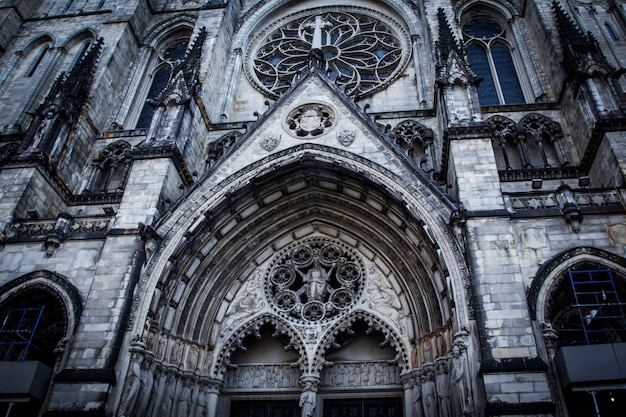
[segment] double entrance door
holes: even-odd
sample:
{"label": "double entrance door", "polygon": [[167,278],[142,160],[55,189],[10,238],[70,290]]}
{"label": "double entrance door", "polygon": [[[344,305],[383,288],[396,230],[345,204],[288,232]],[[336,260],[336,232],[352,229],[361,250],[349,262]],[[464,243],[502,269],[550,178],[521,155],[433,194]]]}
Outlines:
{"label": "double entrance door", "polygon": [[[402,417],[402,402],[400,398],[370,398],[368,399],[327,399],[323,400],[323,417]],[[233,401],[231,409],[231,417],[300,417],[301,412],[297,401]]]}

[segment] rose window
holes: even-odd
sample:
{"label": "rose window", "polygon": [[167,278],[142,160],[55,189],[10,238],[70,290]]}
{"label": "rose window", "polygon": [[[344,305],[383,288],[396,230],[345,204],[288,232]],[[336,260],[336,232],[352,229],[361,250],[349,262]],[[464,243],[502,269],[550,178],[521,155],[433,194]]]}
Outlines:
{"label": "rose window", "polygon": [[410,41],[406,31],[402,29],[398,23],[381,14],[358,8],[347,8],[330,11],[324,8],[318,8],[287,17],[261,33],[247,53],[247,73],[252,82],[264,92],[274,97],[278,96],[288,89],[295,78],[306,70],[312,61],[349,95],[361,97],[376,92],[397,76],[403,69],[408,61],[410,48]]}
{"label": "rose window", "polygon": [[275,309],[286,316],[307,322],[319,322],[338,315],[347,310],[354,304],[363,287],[364,267],[359,257],[349,249],[339,244],[323,239],[311,239],[292,246],[285,250],[273,263],[268,274],[266,285],[267,296]]}

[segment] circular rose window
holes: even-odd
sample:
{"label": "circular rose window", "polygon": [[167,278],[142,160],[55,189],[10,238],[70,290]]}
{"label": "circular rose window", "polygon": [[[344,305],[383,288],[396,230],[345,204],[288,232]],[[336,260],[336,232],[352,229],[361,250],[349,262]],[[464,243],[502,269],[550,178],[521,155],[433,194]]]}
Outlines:
{"label": "circular rose window", "polygon": [[323,239],[310,239],[290,247],[275,259],[269,271],[266,282],[266,293],[273,307],[285,316],[305,322],[318,322],[334,317],[348,310],[356,301],[363,287],[364,267],[359,257],[349,249],[340,244]]}
{"label": "circular rose window", "polygon": [[304,73],[311,59],[315,59],[317,65],[349,95],[361,97],[372,94],[382,88],[399,74],[408,62],[410,47],[410,40],[405,30],[395,21],[379,13],[359,8],[317,8],[286,17],[260,33],[248,49],[246,72],[250,80],[260,89],[267,94],[277,97],[288,89],[299,74]]}

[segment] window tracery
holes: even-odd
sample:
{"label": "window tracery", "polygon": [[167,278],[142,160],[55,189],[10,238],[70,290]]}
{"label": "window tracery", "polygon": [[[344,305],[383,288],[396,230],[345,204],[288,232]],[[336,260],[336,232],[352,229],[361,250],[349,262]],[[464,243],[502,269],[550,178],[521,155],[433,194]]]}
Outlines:
{"label": "window tracery", "polygon": [[546,117],[535,113],[533,113],[524,117],[519,124],[521,130],[525,135],[524,139],[526,147],[528,151],[528,159],[525,164],[529,167],[534,167],[541,166],[544,168],[549,168],[553,166],[562,166],[568,164],[569,162],[565,154],[560,141],[561,137],[561,130],[559,125]]}
{"label": "window tracery", "polygon": [[137,122],[135,128],[138,129],[144,129],[149,127],[155,110],[153,106],[153,101],[166,86],[172,74],[173,66],[184,58],[189,40],[188,37],[184,39],[180,39],[168,45],[161,53],[157,55],[157,62],[152,77],[152,81],[148,90],[146,98]]}
{"label": "window tracery", "polygon": [[109,192],[121,190],[123,188],[130,166],[130,144],[124,141],[118,141],[104,148],[100,153],[86,192]]}
{"label": "window tracery", "polygon": [[314,55],[317,63],[348,95],[363,96],[370,95],[382,88],[397,76],[407,63],[410,47],[408,36],[398,23],[380,14],[359,8],[345,8],[338,10],[315,9],[287,17],[261,33],[247,53],[248,58],[247,73],[249,79],[262,91],[271,96],[276,97],[285,92],[299,73],[309,65],[310,57]]}
{"label": "window tracery", "polygon": [[430,172],[434,169],[433,164],[432,150],[433,140],[433,135],[432,131],[414,120],[406,120],[401,122],[393,129],[393,133],[396,139],[396,143],[410,156],[415,159],[426,172]]}
{"label": "window tracery", "polygon": [[517,124],[508,118],[501,116],[494,116],[486,121],[493,129],[493,144],[500,170],[543,168],[549,168],[568,165],[569,161],[561,144],[562,133],[559,124],[542,115],[531,113],[525,117]]}
{"label": "window tracery", "polygon": [[482,106],[526,103],[525,97],[512,54],[512,46],[509,39],[508,28],[501,24],[493,18],[484,16],[476,16],[467,21],[463,26],[463,32],[467,48],[468,58],[473,71],[483,79],[478,88],[479,99]]}

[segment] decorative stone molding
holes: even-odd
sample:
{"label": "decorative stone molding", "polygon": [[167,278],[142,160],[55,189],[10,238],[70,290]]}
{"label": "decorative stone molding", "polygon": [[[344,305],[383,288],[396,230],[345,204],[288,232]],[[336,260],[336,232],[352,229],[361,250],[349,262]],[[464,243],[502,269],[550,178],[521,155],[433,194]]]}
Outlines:
{"label": "decorative stone molding", "polygon": [[260,142],[262,148],[269,152],[273,151],[280,143],[281,141],[281,135],[268,135],[264,137],[263,137]]}

